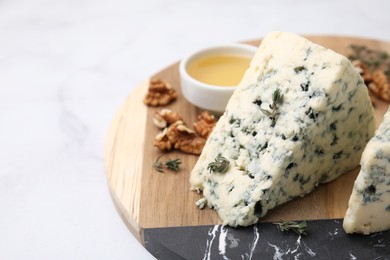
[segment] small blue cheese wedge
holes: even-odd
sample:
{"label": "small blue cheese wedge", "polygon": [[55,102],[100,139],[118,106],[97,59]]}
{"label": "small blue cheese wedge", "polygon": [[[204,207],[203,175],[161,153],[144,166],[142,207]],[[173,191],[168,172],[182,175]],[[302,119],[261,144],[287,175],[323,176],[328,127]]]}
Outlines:
{"label": "small blue cheese wedge", "polygon": [[346,58],[332,51],[291,33],[274,32],[264,38],[248,69],[209,138],[191,174],[190,181],[193,190],[202,191],[207,202],[198,203],[215,209],[225,225],[236,226],[245,226],[255,223],[271,209],[298,196],[311,192],[318,184],[331,181],[348,171],[358,166],[363,149],[376,130],[374,113],[367,90],[359,74]]}
{"label": "small blue cheese wedge", "polygon": [[382,231],[390,229],[390,108],[385,115],[383,121],[380,125],[373,138],[368,143],[363,153],[360,164],[361,169],[355,182],[343,224],[344,230],[348,233],[358,233],[369,234],[375,232]]}

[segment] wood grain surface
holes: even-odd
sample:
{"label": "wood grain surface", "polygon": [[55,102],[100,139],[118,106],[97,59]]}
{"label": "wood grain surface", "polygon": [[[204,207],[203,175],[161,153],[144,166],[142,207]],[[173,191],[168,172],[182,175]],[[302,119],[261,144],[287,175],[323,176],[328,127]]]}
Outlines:
{"label": "wood grain surface", "polygon": [[[221,224],[221,220],[213,209],[198,210],[194,203],[203,196],[190,190],[189,178],[191,170],[197,160],[197,156],[174,152],[166,153],[162,158],[180,158],[182,162],[181,172],[175,173],[170,172],[160,173],[151,168],[153,163],[162,153],[152,145],[154,138],[159,131],[152,123],[152,117],[158,108],[151,108],[144,105],[142,101],[148,87],[148,79],[131,93],[119,109],[112,122],[106,142],[105,153],[105,165],[109,188],[114,202],[123,219],[133,234],[142,242],[143,238],[143,229],[158,227],[189,226]],[[344,216],[353,184],[359,169],[357,168],[334,181],[320,186],[313,192],[302,198],[297,198],[270,211],[261,221],[304,219],[317,219],[340,218]],[[179,81],[178,62],[150,77],[166,79],[179,93],[178,100],[166,107],[179,112],[187,125],[192,126],[200,110],[188,103],[181,94]],[[390,52],[390,43],[368,39],[328,36],[306,36],[312,41],[346,55],[350,44],[358,44],[365,45],[370,48]],[[376,106],[377,126],[389,104],[379,101]],[[254,40],[246,43],[258,46],[261,40]]]}

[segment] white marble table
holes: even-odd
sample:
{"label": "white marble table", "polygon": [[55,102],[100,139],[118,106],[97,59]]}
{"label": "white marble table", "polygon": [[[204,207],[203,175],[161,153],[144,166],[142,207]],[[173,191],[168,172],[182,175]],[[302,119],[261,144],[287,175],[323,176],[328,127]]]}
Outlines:
{"label": "white marble table", "polygon": [[273,30],[291,31],[303,34],[329,34],[359,36],[390,40],[390,2],[386,0],[320,0],[272,1],[250,0],[241,1],[227,0],[188,0],[147,0],[139,1],[111,0],[1,0],[0,8],[0,259],[154,259],[133,237],[120,218],[111,200],[106,181],[103,162],[103,149],[106,133],[116,109],[135,86],[152,74],[194,50],[212,44],[258,38]]}

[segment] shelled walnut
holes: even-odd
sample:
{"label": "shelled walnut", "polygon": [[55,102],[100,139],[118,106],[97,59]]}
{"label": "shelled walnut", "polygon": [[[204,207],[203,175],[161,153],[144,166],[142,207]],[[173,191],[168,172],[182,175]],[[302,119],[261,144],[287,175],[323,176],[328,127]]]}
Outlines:
{"label": "shelled walnut", "polygon": [[167,132],[168,128],[166,128],[159,133],[157,135],[155,138],[154,142],[154,146],[158,147],[161,151],[168,151],[173,149],[173,146],[169,139],[167,135]]}
{"label": "shelled walnut", "polygon": [[168,109],[163,109],[156,112],[152,120],[153,120],[154,125],[158,126],[157,127],[162,129],[168,126],[177,121],[181,120],[181,119],[180,115],[176,112],[172,110]]}
{"label": "shelled walnut", "polygon": [[374,107],[376,103],[376,95],[371,89],[376,86],[369,86],[373,84],[372,81],[372,75],[368,67],[365,63],[360,60],[353,60],[352,63],[353,65],[357,70],[363,79],[365,84],[368,88],[368,91],[371,102]]}
{"label": "shelled walnut", "polygon": [[155,136],[154,145],[162,151],[168,151],[174,149],[187,153],[199,155],[203,148],[209,135],[213,129],[216,123],[215,117],[207,111],[203,111],[198,117],[198,121],[194,123],[194,127],[195,131],[186,126],[177,112],[169,109],[163,109],[156,112],[153,118],[153,123],[159,128],[163,130]]}
{"label": "shelled walnut", "polygon": [[383,100],[387,101],[388,103],[390,100],[390,87],[389,80],[383,71],[384,70],[376,70],[372,75],[372,83],[369,84],[369,89],[376,95]]}
{"label": "shelled walnut", "polygon": [[190,129],[181,121],[178,121],[171,125],[168,129],[167,135],[169,139],[174,144],[174,148],[186,153],[196,154],[200,154],[205,144],[206,140],[207,139],[197,136],[194,131]]}
{"label": "shelled walnut", "polygon": [[177,143],[175,144],[175,148],[185,153],[195,154],[196,155],[200,155],[203,149],[206,142],[206,139],[203,138],[198,136],[193,136],[192,138],[188,138],[188,139],[183,138],[179,139]]}
{"label": "shelled walnut", "polygon": [[149,106],[162,106],[167,105],[173,101],[177,98],[177,92],[171,87],[169,83],[160,79],[151,79],[150,82],[148,91],[144,99],[144,103]]}
{"label": "shelled walnut", "polygon": [[207,139],[210,134],[215,126],[216,124],[216,120],[214,116],[207,111],[203,111],[199,116],[198,114],[198,121],[194,123],[194,129],[197,134],[202,137]]}
{"label": "shelled walnut", "polygon": [[174,148],[183,152],[187,153],[196,154],[196,155],[200,154],[205,144],[206,139],[196,135],[195,132],[188,128],[181,120],[175,122],[158,134],[155,139],[154,144],[156,146],[161,150],[170,150]]}
{"label": "shelled walnut", "polygon": [[354,45],[354,44],[349,47],[351,52],[348,57],[360,73],[363,79],[369,90],[371,101],[375,101],[375,96],[385,101],[390,102],[390,85],[389,81],[390,77],[390,55],[385,51],[381,50],[377,50],[371,49],[366,46],[362,45]]}
{"label": "shelled walnut", "polygon": [[372,76],[370,71],[368,67],[365,63],[360,60],[354,60],[353,59],[352,64],[357,70],[362,77],[365,83],[367,84],[371,82],[372,80]]}

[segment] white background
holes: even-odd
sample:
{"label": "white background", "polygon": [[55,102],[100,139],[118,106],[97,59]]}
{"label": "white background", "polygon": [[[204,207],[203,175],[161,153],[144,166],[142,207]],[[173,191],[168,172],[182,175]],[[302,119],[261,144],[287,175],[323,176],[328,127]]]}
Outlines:
{"label": "white background", "polygon": [[196,49],[213,44],[255,39],[275,30],[289,31],[304,34],[325,34],[358,36],[390,40],[390,2],[386,0],[359,1],[355,0],[285,0],[281,1],[241,0],[137,0],[0,0],[0,259],[153,259],[129,232],[116,211],[108,191],[103,162],[103,153],[105,137],[112,118],[118,107],[135,86],[151,75]]}

